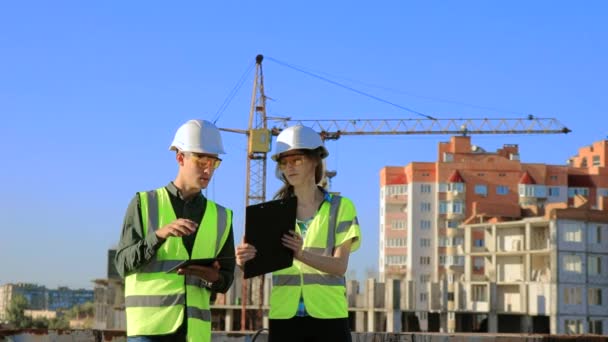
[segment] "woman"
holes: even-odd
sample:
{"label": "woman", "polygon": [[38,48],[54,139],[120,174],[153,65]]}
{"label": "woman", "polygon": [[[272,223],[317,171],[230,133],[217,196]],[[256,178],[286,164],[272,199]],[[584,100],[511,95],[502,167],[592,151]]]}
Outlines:
{"label": "woman", "polygon": [[[319,185],[324,177],[323,159],[329,155],[319,135],[309,127],[298,125],[284,129],[278,136],[272,159],[277,162],[275,175],[285,183],[275,196],[275,200],[297,196],[297,220],[292,234],[285,235],[282,240],[283,245],[294,251],[294,262],[291,267],[274,272],[272,277],[273,281],[270,304],[269,342],[294,341],[351,341],[344,275],[348,266],[349,254],[360,247],[360,231],[353,203],[347,198],[330,194]],[[255,246],[242,242],[236,249],[237,265],[242,268],[245,263],[256,256]]]}

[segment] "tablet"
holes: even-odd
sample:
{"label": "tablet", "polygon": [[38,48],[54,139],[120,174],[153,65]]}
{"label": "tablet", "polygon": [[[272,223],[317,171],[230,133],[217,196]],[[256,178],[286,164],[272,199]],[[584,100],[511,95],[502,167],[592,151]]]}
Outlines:
{"label": "tablet", "polygon": [[297,197],[292,197],[288,199],[275,200],[248,206],[246,208],[245,237],[245,241],[249,244],[253,245],[257,250],[256,257],[245,263],[244,268],[244,278],[246,279],[278,270],[291,266],[293,262],[293,251],[283,245],[281,240],[284,234],[288,234],[290,230],[295,230],[296,219],[297,201]]}
{"label": "tablet", "polygon": [[174,272],[178,270],[180,268],[184,268],[191,265],[211,266],[217,259],[215,258],[209,258],[207,259],[193,259],[181,261],[181,262],[177,261],[175,262],[179,262],[168,270],[167,269],[166,273]]}

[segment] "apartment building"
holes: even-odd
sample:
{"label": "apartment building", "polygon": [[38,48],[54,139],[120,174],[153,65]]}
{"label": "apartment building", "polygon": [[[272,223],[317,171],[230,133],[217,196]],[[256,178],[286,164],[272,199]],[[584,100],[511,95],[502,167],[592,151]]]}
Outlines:
{"label": "apartment building", "polygon": [[544,216],[504,222],[492,220],[481,223],[463,225],[465,233],[465,272],[460,282],[456,303],[457,312],[456,329],[462,331],[481,329],[491,332],[526,332],[564,334],[581,334],[585,333],[602,334],[608,332],[608,306],[606,300],[608,293],[608,208],[602,205],[604,210],[592,209],[583,198],[577,209],[564,205],[548,205]]}
{"label": "apartment building", "polygon": [[[510,221],[520,219],[530,207],[542,208],[553,203],[572,203],[575,195],[583,195],[593,209],[608,189],[608,176],[606,167],[608,146],[607,141],[601,141],[579,150],[579,154],[571,159],[570,165],[549,165],[537,163],[521,163],[519,156],[519,146],[510,144],[492,153],[472,144],[468,136],[454,136],[447,142],[440,143],[436,162],[413,162],[403,167],[384,167],[380,173],[380,238],[379,269],[382,280],[398,278],[406,281],[407,304],[405,309],[416,314],[422,330],[457,331],[456,318],[459,308],[456,302],[465,270],[465,230],[458,227],[473,220],[481,222],[496,217]],[[583,159],[592,161],[584,164]]]}

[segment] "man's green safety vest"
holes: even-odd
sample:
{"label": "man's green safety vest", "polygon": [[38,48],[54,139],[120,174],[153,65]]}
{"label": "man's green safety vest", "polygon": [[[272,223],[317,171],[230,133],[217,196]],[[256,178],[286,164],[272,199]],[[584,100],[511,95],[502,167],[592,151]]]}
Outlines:
{"label": "man's green safety vest", "polygon": [[[204,281],[198,277],[179,275],[175,272],[165,272],[190,257],[180,237],[169,237],[158,249],[154,258],[147,264],[125,278],[125,301],[127,324],[127,336],[150,335],[161,335],[173,333],[187,320],[187,341],[211,341],[211,316],[209,304],[210,292],[204,285]],[[207,199],[205,213],[197,231],[191,254],[191,259],[211,258],[216,257],[226,241],[231,225],[232,215],[231,211]],[[139,193],[144,238],[148,234],[155,234],[156,230],[177,219],[166,188],[162,188],[152,191]]]}
{"label": "man's green safety vest", "polygon": [[[294,259],[293,266],[274,272],[272,276],[273,286],[271,294],[269,318],[274,319],[287,319],[295,316],[298,306],[301,295],[307,312],[310,316],[317,318],[343,318],[348,317],[348,304],[346,299],[345,276],[337,276],[322,272]],[[349,199],[332,194],[330,202],[324,202],[309,226],[303,244],[303,249],[309,252],[327,256],[333,256],[334,248],[343,243],[348,233],[355,239],[351,251],[357,249],[360,243],[360,239],[355,207]],[[352,225],[356,225],[356,235],[353,235]],[[295,229],[300,232],[297,224]]]}

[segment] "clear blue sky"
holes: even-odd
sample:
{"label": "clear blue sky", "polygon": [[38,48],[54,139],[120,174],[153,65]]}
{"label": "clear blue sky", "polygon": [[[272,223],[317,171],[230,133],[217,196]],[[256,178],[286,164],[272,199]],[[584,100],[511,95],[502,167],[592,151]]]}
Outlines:
{"label": "clear blue sky", "polygon": [[[555,1],[362,2],[344,1],[247,1],[235,2],[183,1],[170,3],[143,1],[22,1],[0,4],[0,128],[2,189],[0,193],[0,283],[23,281],[51,286],[92,287],[90,280],[106,276],[106,250],[118,242],[124,211],[134,192],[164,186],[177,173],[173,155],[167,149],[176,128],[188,118],[214,118],[215,114],[257,53],[328,75],[332,79],[406,107],[439,118],[464,117],[520,117],[531,114],[541,117],[555,117],[574,131],[568,135],[507,135],[473,136],[473,143],[492,151],[506,143],[519,145],[523,162],[562,164],[581,147],[607,137],[608,22],[605,16],[608,5],[602,1],[569,2]],[[352,256],[350,267],[360,277],[377,266],[378,242],[379,170],[386,165],[405,165],[414,161],[435,161],[438,142],[450,140],[448,136],[361,136],[329,142],[329,168],[339,171],[331,187],[356,202],[364,238],[362,248]],[[306,119],[419,118],[414,114],[328,84],[266,60],[264,70],[269,115]],[[242,135],[225,133],[226,156],[208,191],[208,197],[235,210],[235,230],[238,241],[242,232],[245,185],[246,139]],[[222,127],[246,129],[253,78],[253,72],[217,122]],[[274,193],[279,183],[269,174],[268,194]]]}

